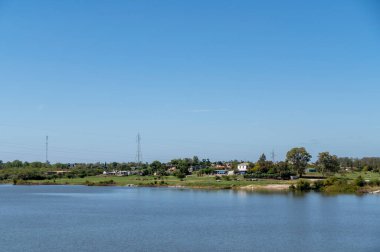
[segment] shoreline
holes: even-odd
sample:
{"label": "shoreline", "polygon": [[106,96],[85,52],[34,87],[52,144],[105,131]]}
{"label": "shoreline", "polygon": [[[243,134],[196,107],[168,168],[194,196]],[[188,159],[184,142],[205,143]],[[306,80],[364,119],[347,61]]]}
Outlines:
{"label": "shoreline", "polygon": [[282,184],[254,185],[240,186],[225,186],[219,187],[210,185],[208,186],[198,186],[176,185],[147,185],[129,184],[125,185],[117,184],[93,184],[89,185],[84,183],[73,183],[75,184],[67,183],[61,183],[46,181],[48,182],[33,182],[25,181],[15,184],[11,182],[7,183],[0,183],[6,185],[23,186],[21,185],[34,186],[48,185],[73,186],[75,185],[80,186],[89,186],[112,187],[130,187],[153,188],[163,188],[186,189],[194,189],[217,190],[231,190],[254,191],[260,191],[277,192],[279,191],[286,192],[290,191],[289,186],[290,185]]}
{"label": "shoreline", "polygon": [[[55,185],[63,186],[67,185],[88,186],[113,187],[130,187],[153,188],[165,188],[182,189],[205,190],[232,190],[236,191],[257,192],[279,193],[283,193],[294,192],[288,187],[293,184],[275,183],[271,183],[263,185],[253,184],[241,186],[231,185],[227,186],[199,185],[189,186],[191,185],[176,185],[144,184],[131,184],[109,183],[66,183],[68,182],[62,183],[50,181],[19,181],[16,184],[9,181],[6,183],[2,183],[0,184],[15,185],[15,186],[22,185],[31,186],[50,185],[54,186]],[[338,192],[335,193],[321,192],[311,190],[301,192],[304,193],[313,192],[331,195],[351,194],[352,195],[375,194],[380,194],[380,187],[363,187],[359,191],[354,193]]]}

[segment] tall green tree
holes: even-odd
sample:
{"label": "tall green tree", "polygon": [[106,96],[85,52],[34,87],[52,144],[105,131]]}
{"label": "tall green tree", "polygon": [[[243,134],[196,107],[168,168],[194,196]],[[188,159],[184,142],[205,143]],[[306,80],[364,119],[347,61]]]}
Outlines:
{"label": "tall green tree", "polygon": [[183,159],[182,161],[181,159],[177,165],[177,171],[182,174],[187,175],[189,174],[189,170],[191,163],[190,164],[189,159]]}
{"label": "tall green tree", "polygon": [[260,156],[259,160],[256,163],[253,169],[253,171],[263,173],[267,173],[272,167],[273,169],[273,162],[271,161],[267,161],[265,154],[264,153]]}
{"label": "tall green tree", "polygon": [[310,160],[312,156],[308,153],[304,147],[296,147],[287,152],[286,159],[287,157],[287,162],[289,162],[293,168],[296,173],[297,173],[301,178],[304,173],[308,163]]}
{"label": "tall green tree", "polygon": [[155,172],[160,169],[161,169],[162,165],[161,162],[156,160],[157,161],[153,161],[150,165],[150,166],[154,172]]}
{"label": "tall green tree", "polygon": [[192,165],[199,165],[200,161],[198,157],[199,156],[193,156],[192,163]]}
{"label": "tall green tree", "polygon": [[337,156],[335,155],[330,155],[330,153],[328,152],[322,152],[318,154],[317,167],[318,171],[322,173],[324,175],[327,173],[334,173],[339,171],[340,167],[339,160]]}
{"label": "tall green tree", "polygon": [[275,173],[278,173],[282,179],[289,179],[291,175],[291,171],[287,162],[282,161],[275,164],[274,165],[274,169]]}
{"label": "tall green tree", "polygon": [[156,175],[163,176],[161,175],[166,175],[166,168],[161,162],[156,160],[157,161],[153,161],[150,165],[150,167],[152,171],[152,173],[156,173]]}
{"label": "tall green tree", "polygon": [[265,163],[267,159],[266,160],[266,155],[263,153],[260,157],[258,161],[260,163]]}

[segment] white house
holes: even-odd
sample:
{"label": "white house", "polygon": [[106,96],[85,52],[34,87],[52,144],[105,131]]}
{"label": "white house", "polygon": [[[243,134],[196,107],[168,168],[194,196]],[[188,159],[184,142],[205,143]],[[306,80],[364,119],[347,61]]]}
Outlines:
{"label": "white house", "polygon": [[244,173],[247,172],[249,164],[247,163],[240,163],[242,164],[238,164],[237,168],[240,173]]}

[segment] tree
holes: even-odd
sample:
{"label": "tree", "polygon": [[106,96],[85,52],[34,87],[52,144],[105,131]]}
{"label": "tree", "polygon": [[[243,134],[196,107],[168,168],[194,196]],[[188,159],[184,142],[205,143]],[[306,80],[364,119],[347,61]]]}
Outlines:
{"label": "tree", "polygon": [[308,153],[304,147],[296,147],[287,152],[286,159],[287,157],[287,161],[291,164],[293,168],[298,174],[301,178],[305,170],[305,169],[312,156]]}
{"label": "tree", "polygon": [[161,176],[166,175],[166,168],[161,162],[157,161],[153,161],[150,165],[150,169],[151,168],[153,173],[157,173],[155,174]]}
{"label": "tree", "polygon": [[202,159],[202,162],[201,160],[200,164],[202,168],[206,168],[211,166],[211,163],[209,159]]}
{"label": "tree", "polygon": [[263,153],[260,157],[258,161],[256,163],[253,169],[253,171],[259,172],[262,173],[266,173],[271,169],[273,168],[273,162],[271,161],[267,161],[266,158],[265,154]]}
{"label": "tree", "polygon": [[189,174],[189,170],[190,164],[187,159],[186,161],[185,159],[179,162],[177,166],[177,170],[181,173],[185,175],[188,175]]}
{"label": "tree", "polygon": [[320,152],[318,156],[317,165],[318,171],[325,175],[325,173],[334,173],[339,171],[340,167],[339,161],[337,156],[335,155],[330,155],[330,153],[328,152]]}
{"label": "tree", "polygon": [[10,165],[12,167],[23,167],[23,162],[19,160],[15,160],[11,162]]}
{"label": "tree", "polygon": [[154,172],[155,172],[160,169],[161,169],[162,165],[161,162],[156,160],[157,161],[153,161],[150,165],[150,166]]}
{"label": "tree", "polygon": [[355,180],[354,182],[357,186],[362,187],[366,184],[366,181],[360,176],[358,176]]}
{"label": "tree", "polygon": [[199,165],[199,161],[200,163],[198,156],[193,156],[192,163],[192,165],[197,166],[195,165]]}
{"label": "tree", "polygon": [[279,174],[282,179],[289,179],[291,175],[291,171],[287,162],[285,162],[281,161],[274,165],[274,168],[275,172]]}
{"label": "tree", "polygon": [[266,160],[266,155],[263,153],[260,157],[258,161],[260,163],[264,163]]}

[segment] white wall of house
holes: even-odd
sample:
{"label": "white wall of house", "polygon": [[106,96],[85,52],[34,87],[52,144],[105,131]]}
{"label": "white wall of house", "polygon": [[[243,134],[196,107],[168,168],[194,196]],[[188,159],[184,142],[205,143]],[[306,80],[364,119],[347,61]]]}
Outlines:
{"label": "white wall of house", "polygon": [[248,164],[246,163],[241,163],[240,165],[239,163],[237,167],[238,171],[242,172],[246,172],[248,168]]}

